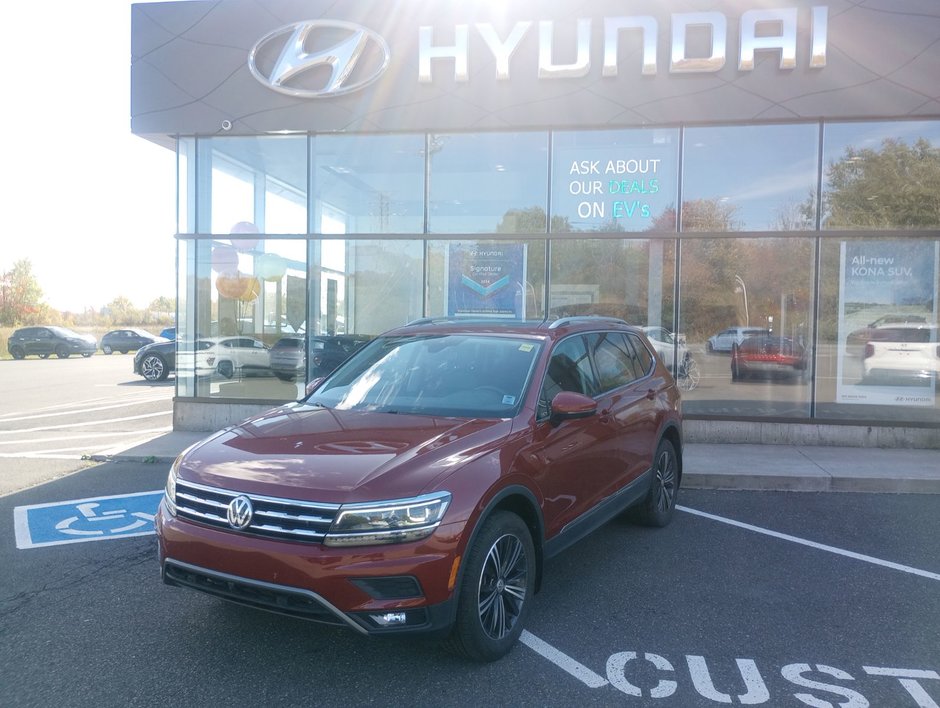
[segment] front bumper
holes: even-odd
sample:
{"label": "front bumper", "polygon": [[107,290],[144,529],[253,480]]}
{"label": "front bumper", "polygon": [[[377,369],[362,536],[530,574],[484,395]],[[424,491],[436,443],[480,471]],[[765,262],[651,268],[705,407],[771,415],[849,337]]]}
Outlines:
{"label": "front bumper", "polygon": [[166,584],[198,590],[243,605],[330,625],[346,626],[364,635],[446,634],[454,623],[457,597],[448,584],[455,575],[454,564],[458,535],[441,526],[433,536],[417,543],[344,549],[326,547],[318,543],[305,543],[260,538],[213,528],[169,515],[162,501],[155,520],[162,579]]}

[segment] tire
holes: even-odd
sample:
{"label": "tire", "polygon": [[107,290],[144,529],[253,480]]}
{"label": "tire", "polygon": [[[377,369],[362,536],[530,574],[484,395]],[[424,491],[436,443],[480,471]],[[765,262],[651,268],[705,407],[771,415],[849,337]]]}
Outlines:
{"label": "tire", "polygon": [[231,361],[220,361],[217,366],[217,370],[218,374],[225,378],[230,379],[234,376],[234,367]]}
{"label": "tire", "polygon": [[82,353],[82,355],[84,358],[88,358],[92,356],[92,353],[86,352],[87,353]]}
{"label": "tire", "polygon": [[121,354],[125,355],[127,354],[129,350],[125,349],[120,349],[122,350],[119,350]]}
{"label": "tire", "polygon": [[274,372],[276,377],[280,380],[286,382],[294,382],[296,378],[294,375],[278,372]]}
{"label": "tire", "polygon": [[169,369],[165,360],[160,356],[156,354],[150,354],[145,356],[141,363],[141,374],[146,380],[155,382],[164,380],[168,377]]}
{"label": "tire", "polygon": [[518,639],[530,610],[535,588],[536,566],[535,550],[530,531],[521,518],[511,512],[497,511],[484,522],[466,558],[462,581],[458,592],[456,621],[451,635],[445,643],[446,648],[467,658],[482,662],[492,662],[502,657],[510,651]]}
{"label": "tire", "polygon": [[113,349],[108,345],[104,345],[103,347],[102,345],[102,352],[106,355],[110,355],[113,353]]}
{"label": "tire", "polygon": [[48,353],[43,353],[38,355],[40,359],[48,359],[50,356],[50,354]]}
{"label": "tire", "polygon": [[61,359],[69,358],[70,354],[69,350],[63,345],[59,345],[55,351],[56,356]]}
{"label": "tire", "polygon": [[15,346],[10,349],[10,353],[13,359],[20,360],[24,359],[26,355],[24,350],[21,347]]}
{"label": "tire", "polygon": [[663,527],[669,524],[674,514],[680,481],[678,459],[674,445],[667,439],[662,439],[657,448],[653,463],[653,476],[648,494],[645,500],[635,511],[635,517],[638,522],[646,526]]}

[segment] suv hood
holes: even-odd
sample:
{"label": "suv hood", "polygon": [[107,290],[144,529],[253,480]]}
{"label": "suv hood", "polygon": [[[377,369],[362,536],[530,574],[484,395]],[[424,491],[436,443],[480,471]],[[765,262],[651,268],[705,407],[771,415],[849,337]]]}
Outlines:
{"label": "suv hood", "polygon": [[405,498],[421,494],[434,479],[499,446],[512,429],[511,419],[465,419],[340,410],[294,404],[273,410],[218,433],[185,452],[178,471],[183,480],[234,491],[310,501],[337,503]]}

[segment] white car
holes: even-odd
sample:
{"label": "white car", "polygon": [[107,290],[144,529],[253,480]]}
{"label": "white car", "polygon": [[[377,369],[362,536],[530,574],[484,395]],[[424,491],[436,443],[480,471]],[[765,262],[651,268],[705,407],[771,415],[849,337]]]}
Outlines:
{"label": "white car", "polygon": [[766,328],[746,327],[742,327],[738,326],[725,329],[710,337],[707,341],[707,352],[730,352],[734,349],[735,345],[740,345],[745,338],[758,335],[770,333]]}
{"label": "white car", "polygon": [[660,326],[644,326],[639,328],[647,335],[650,342],[671,373],[674,373],[674,363],[683,363],[688,353],[684,336],[680,334],[675,334]]}
{"label": "white car", "polygon": [[235,374],[262,373],[270,373],[270,358],[269,349],[262,341],[249,337],[239,336],[206,338],[195,341],[195,373],[199,376],[217,374],[225,378],[232,378]]}
{"label": "white car", "polygon": [[940,370],[940,343],[938,343],[938,328],[936,324],[900,323],[887,327],[882,327],[872,332],[863,354],[864,378],[874,380],[895,380],[902,379],[925,383],[936,383]]}

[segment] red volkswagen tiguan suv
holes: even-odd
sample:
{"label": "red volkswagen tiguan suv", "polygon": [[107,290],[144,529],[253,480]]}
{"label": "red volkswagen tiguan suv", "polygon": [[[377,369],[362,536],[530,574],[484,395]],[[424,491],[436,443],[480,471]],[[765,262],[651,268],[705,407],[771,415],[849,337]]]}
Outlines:
{"label": "red volkswagen tiguan suv", "polygon": [[507,653],[518,638],[542,578],[544,562],[622,512],[654,526],[667,525],[673,513],[682,472],[681,404],[675,382],[641,330],[614,319],[577,316],[553,322],[422,320],[378,336],[312,389],[304,400],[274,409],[217,433],[183,453],[172,466],[156,521],[162,577],[167,584],[200,590],[244,605],[351,628],[365,635],[432,633],[444,638],[449,647],[475,660],[492,661]]}

